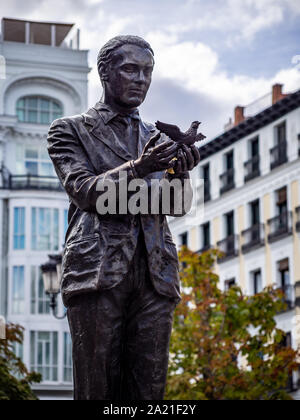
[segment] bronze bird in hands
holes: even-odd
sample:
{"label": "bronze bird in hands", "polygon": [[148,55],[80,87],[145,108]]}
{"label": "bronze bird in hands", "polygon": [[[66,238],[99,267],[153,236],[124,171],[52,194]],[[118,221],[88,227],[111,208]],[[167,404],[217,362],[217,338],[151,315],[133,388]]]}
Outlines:
{"label": "bronze bird in hands", "polygon": [[[180,145],[184,144],[187,145],[191,145],[198,141],[201,141],[207,137],[201,133],[197,134],[198,128],[201,123],[198,121],[194,121],[186,132],[182,133],[178,126],[157,121],[155,124],[157,129],[161,132],[167,135],[171,140],[175,141],[178,145],[178,150],[180,149]],[[175,174],[173,168],[166,170],[171,174]],[[177,160],[177,157],[175,157],[171,160]]]}
{"label": "bronze bird in hands", "polygon": [[198,121],[194,121],[186,132],[181,131],[178,126],[157,121],[155,124],[157,129],[161,132],[167,135],[171,139],[179,144],[191,145],[198,141],[201,141],[207,137],[201,133],[197,134],[198,128],[201,123]]}

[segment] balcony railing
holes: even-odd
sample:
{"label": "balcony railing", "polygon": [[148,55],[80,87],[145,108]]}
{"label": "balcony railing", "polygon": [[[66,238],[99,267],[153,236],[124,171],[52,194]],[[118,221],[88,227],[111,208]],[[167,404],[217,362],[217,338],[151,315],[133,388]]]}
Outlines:
{"label": "balcony railing", "polygon": [[271,149],[270,148],[271,162],[271,170],[287,162],[287,142],[285,141],[281,141],[280,143]]}
{"label": "balcony railing", "polygon": [[268,237],[268,241],[271,242],[278,240],[292,233],[292,212],[288,211],[287,211],[273,218],[268,220],[269,232]]}
{"label": "balcony railing", "polygon": [[294,286],[289,284],[289,285],[282,286],[277,289],[282,292],[283,296],[283,300],[286,305],[286,310],[290,310],[294,308],[295,306],[295,293]]}
{"label": "balcony railing", "polygon": [[5,189],[16,190],[25,190],[29,189],[40,190],[64,191],[62,187],[58,178],[54,176],[46,176],[28,175],[30,174],[24,175],[10,175],[3,180],[3,187],[1,187]]}
{"label": "balcony railing", "polygon": [[296,213],[296,231],[299,232],[300,232],[300,206],[295,209]]}
{"label": "balcony railing", "polygon": [[231,235],[221,241],[220,240],[217,244],[218,249],[224,254],[223,256],[218,258],[218,262],[222,262],[228,259],[233,257],[238,256],[238,235]]}
{"label": "balcony railing", "polygon": [[207,251],[212,248],[212,245],[206,245],[204,246],[196,252],[198,253],[199,254],[200,254],[206,251]]}
{"label": "balcony railing", "polygon": [[259,155],[257,155],[252,158],[244,163],[245,173],[244,182],[246,182],[250,180],[259,176],[260,176],[260,159]]}
{"label": "balcony railing", "polygon": [[221,188],[220,189],[220,194],[222,194],[230,190],[235,188],[234,175],[234,170],[233,168],[220,175]]}
{"label": "balcony railing", "polygon": [[243,239],[242,252],[245,253],[249,251],[254,248],[256,248],[263,245],[264,243],[264,224],[256,224],[245,230],[241,232],[242,237]]}

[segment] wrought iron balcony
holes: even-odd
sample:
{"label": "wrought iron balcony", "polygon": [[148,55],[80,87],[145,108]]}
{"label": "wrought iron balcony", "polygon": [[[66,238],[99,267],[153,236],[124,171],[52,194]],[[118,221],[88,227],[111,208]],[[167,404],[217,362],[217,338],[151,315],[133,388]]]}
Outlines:
{"label": "wrought iron balcony", "polygon": [[247,161],[244,163],[245,173],[244,182],[246,182],[250,180],[259,176],[260,176],[260,158],[258,154],[251,159]]}
{"label": "wrought iron balcony", "polygon": [[287,211],[273,218],[268,220],[269,232],[268,237],[268,241],[271,242],[278,240],[292,233],[292,212],[288,211]]}
{"label": "wrought iron balcony", "polygon": [[64,191],[62,187],[58,178],[54,176],[46,176],[28,175],[30,174],[24,175],[13,175],[9,174],[7,177],[3,178],[3,184],[2,188],[12,190],[28,190],[32,189],[37,190]]}
{"label": "wrought iron balcony", "polygon": [[242,237],[243,239],[242,252],[245,253],[260,246],[264,245],[264,224],[256,224],[245,230],[241,232]]}
{"label": "wrought iron balcony", "polygon": [[206,245],[204,246],[196,252],[199,254],[201,254],[206,251],[207,251],[212,248],[212,245]]}
{"label": "wrought iron balcony", "polygon": [[231,235],[221,241],[217,242],[217,246],[222,253],[223,251],[223,256],[218,258],[218,262],[223,262],[228,259],[238,256],[238,235]]}
{"label": "wrought iron balcony", "polygon": [[282,141],[277,145],[271,149],[270,148],[271,162],[271,170],[287,162],[287,141],[285,140],[286,141]]}
{"label": "wrought iron balcony", "polygon": [[230,190],[235,188],[234,174],[234,170],[233,168],[220,175],[221,188],[220,189],[220,194],[222,194]]}
{"label": "wrought iron balcony", "polygon": [[294,308],[295,306],[295,289],[293,285],[289,284],[288,285],[282,286],[277,289],[282,292],[283,296],[283,300],[286,305],[286,310],[290,310]]}
{"label": "wrought iron balcony", "polygon": [[299,232],[300,232],[300,206],[295,209],[296,213],[296,231]]}

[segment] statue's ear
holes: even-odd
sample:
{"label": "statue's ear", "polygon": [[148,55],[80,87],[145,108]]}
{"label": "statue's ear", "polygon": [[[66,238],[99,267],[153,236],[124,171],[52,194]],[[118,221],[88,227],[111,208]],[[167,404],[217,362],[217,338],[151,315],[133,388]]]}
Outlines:
{"label": "statue's ear", "polygon": [[108,81],[108,74],[106,66],[101,65],[99,69],[100,77],[102,81]]}
{"label": "statue's ear", "polygon": [[106,73],[102,73],[101,76],[101,80],[104,81],[108,81],[108,74]]}

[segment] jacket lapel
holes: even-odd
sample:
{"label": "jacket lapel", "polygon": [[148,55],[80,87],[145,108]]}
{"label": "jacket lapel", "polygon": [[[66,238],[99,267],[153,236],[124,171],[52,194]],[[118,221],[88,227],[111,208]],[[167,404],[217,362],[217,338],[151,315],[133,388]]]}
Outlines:
{"label": "jacket lapel", "polygon": [[[84,122],[88,129],[89,133],[105,144],[108,147],[120,158],[125,161],[133,159],[126,149],[122,146],[114,132],[109,125],[110,124],[105,124],[100,113],[94,108],[90,108],[84,116]],[[141,121],[140,120],[139,129],[138,156],[140,156],[145,145],[151,136],[156,130],[149,125]]]}

